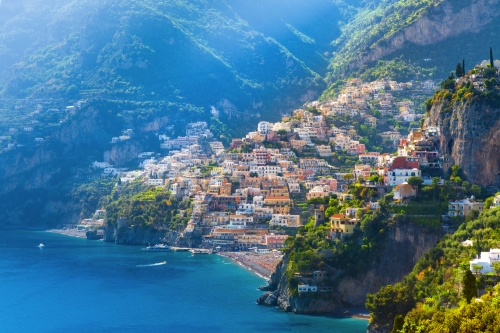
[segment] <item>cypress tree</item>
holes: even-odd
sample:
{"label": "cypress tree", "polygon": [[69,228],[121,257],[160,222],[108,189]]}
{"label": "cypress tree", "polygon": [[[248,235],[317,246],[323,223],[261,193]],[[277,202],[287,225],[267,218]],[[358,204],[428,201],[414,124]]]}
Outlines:
{"label": "cypress tree", "polygon": [[462,65],[463,74],[465,77],[466,72],[465,67],[465,61],[463,58]]}
{"label": "cypress tree", "polygon": [[473,298],[477,297],[476,280],[476,278],[470,270],[468,268],[465,273],[462,283],[463,289],[463,295],[468,303],[470,303],[472,299]]}
{"label": "cypress tree", "polygon": [[457,63],[456,69],[456,73],[455,71],[457,78],[464,76],[463,75],[463,71],[462,67],[460,63]]}
{"label": "cypress tree", "polygon": [[394,319],[393,326],[391,333],[396,333],[402,329],[403,329],[404,321],[404,319],[402,315],[398,314]]}
{"label": "cypress tree", "polygon": [[494,64],[493,55],[492,49],[490,46],[490,67],[493,68],[494,68]]}

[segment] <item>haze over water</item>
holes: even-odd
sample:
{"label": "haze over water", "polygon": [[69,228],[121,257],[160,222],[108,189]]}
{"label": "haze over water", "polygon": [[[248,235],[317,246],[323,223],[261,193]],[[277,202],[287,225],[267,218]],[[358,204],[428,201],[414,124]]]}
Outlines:
{"label": "haze over water", "polygon": [[[280,310],[255,305],[255,300],[260,294],[256,287],[265,283],[263,279],[217,255],[205,255],[193,256],[189,253],[148,253],[135,246],[126,246],[75,238],[42,232],[24,232],[2,231],[0,235],[0,324],[2,333],[13,332],[185,332],[307,332],[360,333],[366,331],[367,322],[363,320],[305,316],[284,313]],[[39,243],[44,243],[45,249],[37,249]]]}

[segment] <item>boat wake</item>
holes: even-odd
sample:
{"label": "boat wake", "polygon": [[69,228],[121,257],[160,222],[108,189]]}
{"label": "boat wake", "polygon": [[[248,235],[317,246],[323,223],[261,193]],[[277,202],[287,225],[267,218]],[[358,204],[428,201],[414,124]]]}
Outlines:
{"label": "boat wake", "polygon": [[166,261],[161,262],[152,264],[144,265],[136,265],[136,267],[151,267],[165,265],[166,263]]}

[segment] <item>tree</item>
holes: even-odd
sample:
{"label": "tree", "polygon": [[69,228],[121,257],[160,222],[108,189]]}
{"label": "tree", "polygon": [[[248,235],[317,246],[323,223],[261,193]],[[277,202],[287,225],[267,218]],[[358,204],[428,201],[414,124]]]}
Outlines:
{"label": "tree", "polygon": [[500,262],[494,262],[496,263],[492,263],[493,270],[494,270],[498,277],[500,274]]}
{"label": "tree", "polygon": [[353,178],[354,180],[354,175],[352,174],[345,174],[343,177],[343,179],[348,181],[348,183],[349,185],[352,180]]}
{"label": "tree", "polygon": [[496,80],[494,78],[490,78],[490,79],[484,81],[484,86],[485,84],[486,91],[490,92],[494,91],[496,84]]}
{"label": "tree", "polygon": [[476,277],[474,276],[470,270],[466,270],[465,274],[464,275],[462,283],[463,287],[463,295],[467,302],[468,303],[470,303],[472,299],[473,298],[477,297],[476,281]]}
{"label": "tree", "polygon": [[287,131],[285,129],[281,129],[277,131],[277,134],[281,136],[285,136],[287,135]]}
{"label": "tree", "polygon": [[481,246],[481,242],[479,238],[479,236],[476,236],[475,248],[476,250],[477,257],[480,258],[481,254],[482,247]]}
{"label": "tree", "polygon": [[391,333],[398,333],[403,327],[405,321],[402,315],[396,315],[396,316],[394,319],[393,327],[391,331]]}
{"label": "tree", "polygon": [[493,68],[494,68],[494,64],[493,55],[492,49],[490,46],[490,67]]}
{"label": "tree", "polygon": [[79,92],[79,90],[77,86],[73,84],[74,85],[71,85],[67,88],[66,93],[67,96],[72,97],[76,96]]}
{"label": "tree", "polygon": [[408,184],[412,185],[417,187],[422,185],[424,181],[421,177],[412,176],[408,178]]}
{"label": "tree", "polygon": [[475,196],[477,198],[481,193],[481,187],[477,186],[479,185],[473,184],[470,189],[471,194]]}
{"label": "tree", "polygon": [[445,90],[454,91],[455,89],[455,78],[453,74],[453,72],[451,72],[448,78],[444,81],[441,84],[442,89],[447,89]]}
{"label": "tree", "polygon": [[419,187],[423,184],[424,180],[420,177],[412,176],[413,177],[409,177],[407,183],[413,187],[414,189],[415,187],[417,194],[418,192]]}
{"label": "tree", "polygon": [[381,324],[390,324],[398,314],[404,315],[410,311],[415,305],[415,301],[413,297],[411,289],[406,285],[399,283],[383,287],[375,294],[367,294],[366,307],[371,313],[373,320]]}
{"label": "tree", "polygon": [[462,69],[464,76],[466,74],[465,65],[465,61],[463,58],[462,65]]}
{"label": "tree", "polygon": [[474,271],[476,276],[478,276],[481,272],[484,267],[480,265],[475,264],[473,265],[473,269]]}
{"label": "tree", "polygon": [[494,206],[494,197],[490,197],[485,200],[485,204],[484,206],[485,210],[489,209],[490,207]]}
{"label": "tree", "polygon": [[328,207],[325,211],[325,217],[328,218],[329,218],[335,214],[339,213],[338,212],[338,208],[336,207]]}
{"label": "tree", "polygon": [[463,71],[462,66],[459,62],[458,64],[457,62],[456,69],[455,73],[457,77],[462,77],[463,75]]}

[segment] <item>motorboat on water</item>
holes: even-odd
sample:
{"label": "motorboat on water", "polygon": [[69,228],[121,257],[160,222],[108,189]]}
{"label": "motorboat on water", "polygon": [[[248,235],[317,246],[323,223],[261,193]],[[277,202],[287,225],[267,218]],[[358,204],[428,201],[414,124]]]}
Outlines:
{"label": "motorboat on water", "polygon": [[167,245],[163,244],[155,244],[157,245],[147,247],[142,249],[142,250],[154,252],[167,252],[172,251],[171,247]]}
{"label": "motorboat on water", "polygon": [[44,248],[44,244],[42,243],[41,242],[38,246],[38,248]]}

